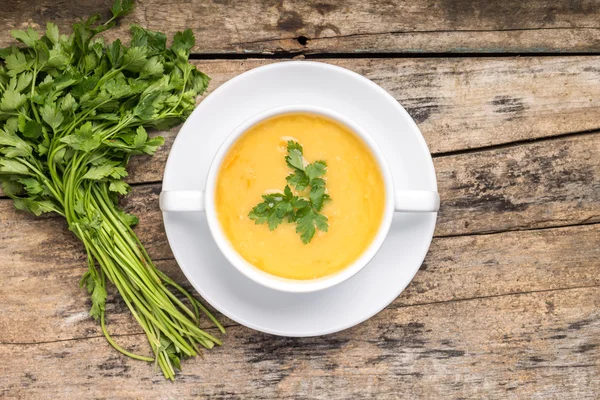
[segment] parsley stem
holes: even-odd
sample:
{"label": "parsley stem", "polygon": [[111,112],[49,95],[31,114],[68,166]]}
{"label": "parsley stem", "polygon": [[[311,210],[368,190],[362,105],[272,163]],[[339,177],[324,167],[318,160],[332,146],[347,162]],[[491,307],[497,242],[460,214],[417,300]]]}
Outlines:
{"label": "parsley stem", "polygon": [[116,349],[123,354],[127,356],[138,360],[151,362],[155,360],[152,358],[135,354],[128,351],[119,346],[112,338],[108,332],[105,323],[105,314],[103,311],[101,314],[101,327],[104,335],[108,342]]}
{"label": "parsley stem", "polygon": [[[37,65],[35,66],[33,70],[33,74],[32,78],[30,96],[30,106],[34,114],[34,116],[36,120],[40,125],[42,122],[40,118],[34,100],[35,90],[36,84],[35,86],[38,71],[37,69]],[[37,63],[38,54],[37,49],[34,48],[34,49],[36,56],[36,61]]]}

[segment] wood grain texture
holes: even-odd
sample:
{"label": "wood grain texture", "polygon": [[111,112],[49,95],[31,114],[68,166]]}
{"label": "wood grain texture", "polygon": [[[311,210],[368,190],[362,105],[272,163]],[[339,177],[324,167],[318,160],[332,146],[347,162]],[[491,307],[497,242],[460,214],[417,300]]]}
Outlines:
{"label": "wood grain texture", "polygon": [[[479,58],[433,59],[329,59],[323,61],[350,69],[369,78],[392,94],[406,109],[416,121],[426,140],[430,150],[434,154],[470,149],[600,129],[600,57],[527,57],[510,59]],[[219,61],[196,61],[197,67],[212,77],[208,92],[213,91],[226,81],[243,72],[273,62],[269,60]],[[149,159],[140,158],[132,163],[133,173],[140,175],[135,179],[156,181],[162,178],[162,170],[171,144],[178,131],[177,127],[164,135],[167,143],[150,162],[156,164],[143,170]],[[147,174],[153,171],[161,171],[151,176]]]}
{"label": "wood grain texture", "polygon": [[[600,288],[587,288],[495,297],[398,308],[388,308],[366,323],[337,334],[314,338],[280,338],[258,333],[242,327],[231,327],[227,333],[226,346],[207,353],[203,359],[188,360],[176,383],[166,382],[153,366],[119,356],[102,338],[29,345],[0,345],[0,359],[13,361],[18,353],[18,368],[11,362],[0,363],[0,396],[5,399],[138,398],[188,399],[206,396],[211,398],[348,399],[441,398],[486,399],[525,398],[562,399],[568,393],[569,398],[595,399],[600,391],[598,376],[600,369]],[[118,338],[129,348],[144,351],[139,335]]]}
{"label": "wood grain texture", "polygon": [[[123,20],[108,38],[124,37],[131,22],[172,35],[179,30],[192,27],[197,39],[193,52],[204,58],[276,55],[268,59],[198,60],[194,63],[213,78],[210,90],[248,69],[300,54],[351,69],[381,85],[403,105],[419,125],[432,152],[442,201],[435,237],[425,261],[412,283],[389,307],[361,325],[326,337],[296,339],[280,338],[252,331],[220,316],[228,329],[224,347],[208,352],[203,359],[186,360],[176,383],[166,382],[154,366],[122,357],[103,339],[98,324],[88,317],[89,299],[77,283],[85,267],[82,249],[58,216],[37,218],[15,211],[9,199],[0,198],[0,366],[0,399],[136,399],[241,398],[314,399],[479,398],[600,399],[600,112],[600,56],[492,58],[492,53],[600,53],[600,2],[593,0],[567,1],[395,0],[363,1],[305,0],[140,0],[132,14]],[[139,235],[160,268],[191,290],[168,247],[157,203],[164,164],[179,127],[164,133],[166,144],[153,158],[142,157],[132,160],[129,178],[135,189],[123,202],[125,209],[140,215]],[[0,11],[0,47],[13,43],[7,31],[30,25],[42,30],[47,20],[67,29],[76,20],[97,12],[106,17],[112,0],[50,1],[5,0]],[[109,329],[122,346],[140,353],[149,352],[145,338],[114,290],[108,300]],[[441,58],[439,54],[485,54],[483,58],[461,57]],[[435,58],[402,58],[409,54],[437,53]]]}
{"label": "wood grain texture", "polygon": [[441,236],[520,229],[527,229],[596,222],[600,221],[600,139],[600,133],[596,133],[492,150],[436,158],[434,162],[438,179],[438,190],[442,199],[436,234]]}
{"label": "wood grain texture", "polygon": [[[331,0],[256,0],[248,1],[236,0],[186,1],[140,0],[132,14],[124,20],[119,28],[110,33],[110,38],[126,36],[129,23],[138,23],[150,29],[164,31],[170,36],[180,29],[191,28],[198,38],[193,52],[214,54],[313,53],[445,53],[600,52],[600,4],[594,0],[548,2],[543,0],[489,2],[477,0],[422,0],[407,2],[399,0],[373,1],[350,0],[342,2]],[[66,30],[73,22],[98,12],[107,18],[112,0],[70,0],[58,3],[51,0],[39,0],[33,8],[30,2],[23,0],[5,0],[0,18],[0,26],[7,28],[21,28],[28,25],[43,26],[50,19]],[[0,47],[11,42],[5,28],[0,37]]]}

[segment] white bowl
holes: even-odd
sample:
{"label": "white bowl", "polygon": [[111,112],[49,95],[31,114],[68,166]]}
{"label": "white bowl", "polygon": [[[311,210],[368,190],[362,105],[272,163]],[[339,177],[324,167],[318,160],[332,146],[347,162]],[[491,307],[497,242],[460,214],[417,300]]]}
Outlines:
{"label": "white bowl", "polygon": [[[372,137],[357,124],[339,113],[325,108],[306,105],[293,105],[269,109],[250,118],[236,128],[223,142],[211,163],[204,191],[162,191],[160,198],[160,205],[163,212],[182,212],[205,211],[211,233],[218,247],[225,257],[237,270],[250,279],[266,287],[280,291],[298,293],[319,291],[337,285],[353,276],[368,264],[377,253],[384,241],[391,225],[394,211],[409,212],[436,212],[439,207],[439,195],[433,191],[396,191],[388,163]],[[378,231],[370,245],[357,260],[338,273],[312,280],[298,280],[282,278],[265,272],[254,266],[239,255],[225,235],[217,216],[215,205],[215,191],[218,173],[224,158],[237,139],[252,127],[265,120],[276,116],[290,113],[299,113],[316,114],[332,119],[345,126],[355,134],[369,147],[381,170],[385,187],[385,203],[384,214]]]}

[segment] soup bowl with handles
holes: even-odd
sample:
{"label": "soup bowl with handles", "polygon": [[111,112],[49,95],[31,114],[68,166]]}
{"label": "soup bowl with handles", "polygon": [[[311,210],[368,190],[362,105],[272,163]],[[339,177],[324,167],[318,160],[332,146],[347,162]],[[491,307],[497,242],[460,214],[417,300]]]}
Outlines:
{"label": "soup bowl with handles", "polygon": [[[263,112],[247,120],[236,128],[221,145],[211,164],[204,191],[168,190],[162,191],[160,195],[160,207],[163,212],[205,212],[210,231],[219,249],[227,260],[241,273],[256,283],[275,290],[295,293],[312,292],[332,287],[354,276],[370,262],[383,244],[390,227],[395,212],[438,212],[440,202],[438,193],[434,191],[406,190],[395,190],[390,169],[382,153],[371,136],[350,119],[336,112],[324,108],[304,105],[273,108]],[[226,236],[218,219],[215,202],[215,191],[222,162],[233,144],[252,127],[270,118],[287,114],[297,114],[299,113],[317,115],[330,119],[344,126],[361,139],[371,152],[381,171],[385,188],[385,205],[383,217],[376,235],[365,251],[352,263],[337,273],[319,278],[308,280],[298,280],[283,278],[264,272],[247,261],[236,251]]]}

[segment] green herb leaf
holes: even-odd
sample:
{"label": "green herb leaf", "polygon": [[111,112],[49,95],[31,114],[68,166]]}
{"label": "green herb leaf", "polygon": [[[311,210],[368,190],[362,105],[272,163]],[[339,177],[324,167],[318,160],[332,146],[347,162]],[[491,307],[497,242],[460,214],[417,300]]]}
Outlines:
{"label": "green herb leaf", "polygon": [[[296,230],[304,244],[308,244],[314,236],[317,229],[327,232],[328,228],[328,219],[320,213],[324,203],[329,197],[325,188],[325,181],[321,178],[326,172],[327,164],[323,161],[317,161],[304,167],[303,150],[302,146],[294,141],[288,141],[287,146],[288,154],[285,158],[286,164],[295,171],[285,178],[288,183],[285,187],[283,194],[279,193],[263,195],[263,201],[254,207],[248,215],[257,224],[267,223],[270,230],[274,230],[287,218],[288,222],[296,224]],[[309,199],[293,195],[290,185],[294,187],[296,191],[302,191],[310,186]]]}
{"label": "green herb leaf", "polygon": [[93,131],[91,122],[88,122],[80,127],[79,129],[76,129],[74,134],[66,136],[60,139],[61,142],[69,145],[72,149],[81,151],[87,153],[89,153],[101,146],[101,138],[97,135],[95,135]]}
{"label": "green herb leaf", "polygon": [[29,68],[29,64],[24,54],[18,51],[9,55],[5,59],[5,64],[8,71],[9,76],[13,77]]}
{"label": "green herb leaf", "polygon": [[323,205],[325,198],[325,188],[321,186],[316,186],[311,188],[309,195],[312,205],[315,209],[315,210],[320,211]]}
{"label": "green herb leaf", "polygon": [[23,187],[20,183],[13,179],[13,177],[0,174],[0,180],[3,191],[5,195],[10,196],[15,196],[19,195],[23,191]]}
{"label": "green herb leaf", "polygon": [[117,68],[121,66],[123,59],[123,46],[121,45],[121,41],[117,38],[112,44],[107,47],[107,56],[113,68]]}
{"label": "green herb leaf", "polygon": [[55,45],[59,43],[59,30],[57,26],[51,22],[48,22],[46,26],[46,37]]}
{"label": "green herb leaf", "polygon": [[174,37],[173,42],[171,49],[177,54],[182,57],[186,58],[189,53],[190,49],[195,45],[195,39],[193,33],[191,29],[187,29],[182,32],[177,32]]}
{"label": "green herb leaf", "polygon": [[313,210],[309,208],[303,208],[301,214],[297,215],[296,224],[296,232],[300,234],[302,242],[307,245],[312,239],[315,233],[315,214]]}
{"label": "green herb leaf", "polygon": [[162,62],[160,62],[158,57],[152,57],[144,64],[140,74],[140,78],[143,79],[156,76],[161,76],[164,71],[164,66]]}
{"label": "green herb leaf", "polygon": [[133,227],[134,226],[138,224],[139,220],[135,215],[130,214],[126,213],[121,210],[118,210],[119,219],[127,226]]}
{"label": "green herb leaf", "polygon": [[23,94],[22,94],[15,90],[6,90],[3,95],[0,101],[0,110],[5,111],[16,110],[26,103],[27,97]]}
{"label": "green herb leaf", "polygon": [[[90,310],[90,314],[94,319],[98,319],[105,310],[105,304],[107,296],[106,290],[100,281],[92,280],[92,289],[90,292],[91,296],[92,306]],[[88,286],[88,291],[90,290],[90,286]]]}
{"label": "green herb leaf", "polygon": [[30,195],[36,195],[42,193],[44,190],[42,186],[38,181],[37,179],[33,178],[20,178],[18,181],[22,184],[23,184],[25,191]]}
{"label": "green herb leaf", "polygon": [[109,190],[120,194],[123,195],[127,194],[130,190],[130,186],[125,182],[121,180],[111,180],[111,182],[109,186]]}
{"label": "green herb leaf", "polygon": [[10,32],[13,37],[19,41],[23,43],[29,47],[35,47],[36,42],[39,38],[39,34],[35,30],[30,27],[28,27],[27,31],[17,30],[11,30]]}
{"label": "green herb leaf", "polygon": [[148,140],[148,135],[145,129],[141,126],[137,128],[135,137],[134,138],[134,143],[133,141],[134,146],[138,148],[145,145],[147,140]]}
{"label": "green herb leaf", "polygon": [[115,179],[119,179],[127,176],[128,175],[125,168],[108,164],[101,164],[96,166],[92,166],[85,175],[83,175],[82,179],[99,180],[109,177],[111,177]]}
{"label": "green herb leaf", "polygon": [[2,159],[0,157],[0,172],[8,173],[12,174],[29,175],[30,173],[29,168],[18,161],[13,159],[6,158]]}
{"label": "green herb leaf", "polygon": [[111,11],[113,15],[113,19],[119,18],[126,15],[127,14],[133,9],[133,1],[131,0],[115,0],[112,7],[111,6]]}
{"label": "green herb leaf", "polygon": [[23,92],[29,86],[32,81],[33,77],[33,73],[31,72],[24,72],[20,74],[19,73],[16,85],[17,86],[13,89],[19,92]]}
{"label": "green herb leaf", "polygon": [[315,216],[315,224],[320,231],[327,232],[328,230],[328,219],[326,216],[317,213]]}
{"label": "green herb leaf", "polygon": [[133,36],[131,40],[131,47],[143,47],[148,49],[148,54],[152,55],[162,53],[166,50],[166,37],[163,33],[150,31],[143,28],[138,25],[133,24],[130,29]]}
{"label": "green herb leaf", "polygon": [[326,171],[327,165],[325,161],[316,161],[306,166],[305,170],[306,174],[311,181],[324,175]]}
{"label": "green herb leaf", "polygon": [[29,120],[25,125],[23,130],[23,134],[26,138],[33,139],[38,139],[42,134],[42,127],[38,122],[34,120]]}
{"label": "green herb leaf", "polygon": [[1,149],[1,152],[8,158],[24,157],[28,157],[32,155],[32,147],[27,143],[21,140],[13,147],[6,147]]}
{"label": "green herb leaf", "polygon": [[35,200],[28,198],[15,198],[14,201],[15,208],[24,211],[28,211],[37,216],[39,216],[44,213],[55,211],[55,206],[51,201],[47,200]]}
{"label": "green herb leaf", "polygon": [[302,171],[304,170],[302,153],[299,150],[295,149],[290,150],[292,151],[288,151],[288,154],[285,159],[287,164],[290,168],[296,169]]}
{"label": "green herb leaf", "polygon": [[310,182],[304,171],[299,170],[295,170],[295,172],[291,174],[286,177],[286,181],[298,191],[302,191],[308,186]]}
{"label": "green herb leaf", "polygon": [[57,132],[59,127],[64,122],[64,117],[62,113],[55,103],[48,103],[40,109],[40,115],[44,121],[52,128],[54,132]]}
{"label": "green herb leaf", "polygon": [[287,151],[290,152],[294,150],[298,150],[298,151],[302,156],[303,152],[303,148],[299,143],[292,140],[288,140],[290,141],[287,141]]}
{"label": "green herb leaf", "polygon": [[64,112],[74,112],[77,108],[78,104],[74,97],[73,97],[70,92],[63,97],[61,98],[59,103],[60,107],[60,109]]}
{"label": "green herb leaf", "polygon": [[129,71],[136,72],[141,72],[147,62],[146,49],[143,47],[130,47],[126,52],[124,56],[124,68]]}

